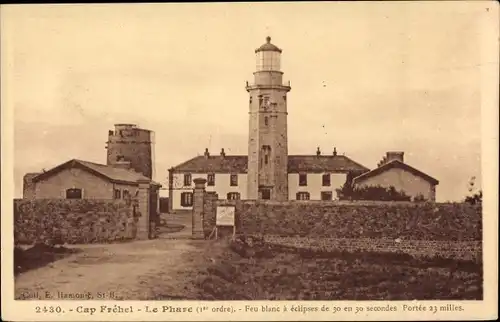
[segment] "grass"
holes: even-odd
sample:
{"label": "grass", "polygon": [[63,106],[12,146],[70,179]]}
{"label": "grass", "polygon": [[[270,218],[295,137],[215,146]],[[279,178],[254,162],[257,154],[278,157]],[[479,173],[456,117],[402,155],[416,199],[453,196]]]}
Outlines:
{"label": "grass", "polygon": [[215,258],[214,263],[207,268],[205,275],[198,280],[198,287],[202,290],[199,295],[205,300],[392,300],[481,300],[483,296],[482,263],[436,258],[416,259],[406,254],[383,253],[311,252],[291,248],[275,247],[261,243],[252,247],[242,247],[236,243],[231,243],[230,247],[212,248]]}

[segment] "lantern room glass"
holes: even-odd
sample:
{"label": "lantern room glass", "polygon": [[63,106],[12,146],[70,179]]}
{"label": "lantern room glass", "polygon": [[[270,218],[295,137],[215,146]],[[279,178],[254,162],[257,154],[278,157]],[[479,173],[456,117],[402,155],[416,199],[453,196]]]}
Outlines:
{"label": "lantern room glass", "polygon": [[257,67],[256,70],[259,71],[280,71],[280,53],[276,51],[261,51],[256,53],[256,63]]}

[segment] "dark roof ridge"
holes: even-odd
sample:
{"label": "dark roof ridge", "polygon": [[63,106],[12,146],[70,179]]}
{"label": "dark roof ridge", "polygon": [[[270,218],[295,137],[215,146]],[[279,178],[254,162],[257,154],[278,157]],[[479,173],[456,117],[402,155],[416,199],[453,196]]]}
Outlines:
{"label": "dark roof ridge", "polygon": [[[103,177],[112,182],[123,183],[132,183],[136,184],[138,180],[146,179],[152,183],[156,183],[151,179],[146,177],[142,174],[132,169],[126,169],[98,163],[73,158],[54,167],[33,177],[31,181],[35,182],[44,177],[50,175],[50,174],[59,170],[70,164],[77,164],[84,168],[88,171],[92,173],[97,176]],[[131,178],[120,178],[120,175],[117,177],[110,173],[98,168],[96,169],[91,166],[102,167],[108,169],[112,168],[121,171],[122,175],[127,172],[131,175],[136,176]]]}
{"label": "dark roof ridge", "polygon": [[79,162],[88,163],[100,166],[110,166],[112,165],[102,164],[104,163],[99,163],[91,161],[84,160],[80,159],[72,159],[69,161],[75,161]]}
{"label": "dark roof ridge", "polygon": [[[356,162],[344,155],[328,155],[318,156],[315,154],[307,155],[288,155],[288,169],[289,173],[294,173],[298,171],[309,171],[313,172],[324,171],[339,171],[343,172],[347,171],[366,172],[370,169]],[[197,172],[195,171],[208,172],[223,172],[223,173],[235,171],[244,173],[248,171],[248,155],[224,155],[226,156],[215,155],[211,156],[199,155],[169,169],[176,171]],[[319,160],[317,164],[315,160]]]}

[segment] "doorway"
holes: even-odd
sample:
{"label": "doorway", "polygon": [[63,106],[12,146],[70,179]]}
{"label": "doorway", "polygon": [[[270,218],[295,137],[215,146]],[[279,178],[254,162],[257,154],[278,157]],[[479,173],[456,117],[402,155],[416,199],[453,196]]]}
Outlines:
{"label": "doorway", "polygon": [[261,193],[261,198],[264,200],[270,200],[271,198],[271,192],[269,188],[262,188],[260,189]]}

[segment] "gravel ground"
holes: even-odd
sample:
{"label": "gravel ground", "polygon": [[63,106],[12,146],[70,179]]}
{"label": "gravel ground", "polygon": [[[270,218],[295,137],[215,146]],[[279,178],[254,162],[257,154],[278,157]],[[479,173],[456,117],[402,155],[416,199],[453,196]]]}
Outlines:
{"label": "gravel ground", "polygon": [[189,240],[158,239],[119,244],[99,245],[74,245],[82,251],[51,263],[46,266],[25,272],[17,276],[15,280],[15,298],[29,300],[47,299],[64,300],[80,299],[105,300],[146,300],[157,299],[196,298],[197,289],[193,285],[192,281],[196,279],[199,266],[211,260],[204,253],[211,242]]}

